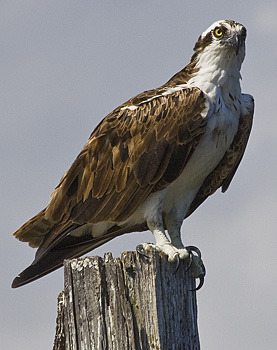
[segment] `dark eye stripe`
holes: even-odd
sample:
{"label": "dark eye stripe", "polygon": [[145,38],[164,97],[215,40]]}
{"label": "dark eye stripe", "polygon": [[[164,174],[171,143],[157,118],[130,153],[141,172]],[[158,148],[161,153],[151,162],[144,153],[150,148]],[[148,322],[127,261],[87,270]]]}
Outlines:
{"label": "dark eye stripe", "polygon": [[194,50],[195,52],[201,51],[212,42],[212,33],[211,31],[207,33],[205,37],[201,38],[201,35],[198,39],[198,40],[195,45]]}

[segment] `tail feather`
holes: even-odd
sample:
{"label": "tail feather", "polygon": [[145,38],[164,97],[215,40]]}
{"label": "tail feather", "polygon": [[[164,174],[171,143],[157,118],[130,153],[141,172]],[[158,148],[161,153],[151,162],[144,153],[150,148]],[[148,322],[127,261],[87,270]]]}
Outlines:
{"label": "tail feather", "polygon": [[28,242],[31,247],[35,248],[40,246],[40,245],[43,241],[45,237],[54,225],[54,222],[50,220],[45,219],[45,214],[46,208],[45,208],[28,221],[15,232],[14,235],[16,238],[23,242]]}
{"label": "tail feather", "polygon": [[[38,257],[36,256],[32,264],[19,274],[14,280],[12,284],[12,288],[16,288],[24,285],[36,280],[61,267],[65,259],[77,258],[98,247],[106,243],[112,239],[120,235],[136,231],[138,232],[146,230],[147,226],[144,224],[139,225],[135,225],[131,227],[126,227],[122,228],[116,225],[112,227],[105,233],[102,236],[94,237],[89,233],[80,237],[71,236],[67,230],[61,234],[64,238],[57,237],[57,239],[51,242],[51,248],[47,250],[45,254],[43,254]],[[46,235],[45,240],[48,239]]]}
{"label": "tail feather", "polygon": [[36,263],[36,258],[33,263],[23,271],[14,279],[12,284],[12,288],[16,288],[24,285],[36,280],[61,267],[65,259],[76,258],[90,251],[112,239],[113,237],[106,239],[103,237],[96,242],[93,242],[93,239],[86,239],[82,239],[68,236],[63,245],[60,244],[56,247],[51,250],[45,255]]}

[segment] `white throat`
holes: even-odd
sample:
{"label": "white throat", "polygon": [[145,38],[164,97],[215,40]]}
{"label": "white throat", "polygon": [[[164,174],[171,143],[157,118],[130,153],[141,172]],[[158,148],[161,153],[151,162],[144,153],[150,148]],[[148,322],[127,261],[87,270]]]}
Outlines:
{"label": "white throat", "polygon": [[218,90],[220,89],[224,100],[227,104],[230,98],[229,93],[236,99],[241,100],[241,92],[240,81],[241,77],[240,70],[242,62],[244,58],[244,52],[242,52],[236,57],[235,52],[228,50],[219,50],[215,45],[211,44],[203,50],[199,56],[195,68],[198,70],[194,76],[187,82],[192,86],[197,86],[212,98],[216,98]]}

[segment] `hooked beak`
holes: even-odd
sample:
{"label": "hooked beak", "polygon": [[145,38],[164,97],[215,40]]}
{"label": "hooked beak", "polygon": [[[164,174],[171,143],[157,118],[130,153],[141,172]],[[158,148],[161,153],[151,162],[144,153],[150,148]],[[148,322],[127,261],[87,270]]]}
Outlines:
{"label": "hooked beak", "polygon": [[239,51],[243,45],[244,43],[244,38],[242,34],[237,33],[232,37],[226,40],[225,43],[228,47],[233,47],[231,48],[235,49],[236,55],[238,55]]}
{"label": "hooked beak", "polygon": [[243,44],[244,39],[243,39],[241,34],[239,34],[235,36],[235,39],[234,46],[236,50],[236,55],[238,55],[238,53]]}

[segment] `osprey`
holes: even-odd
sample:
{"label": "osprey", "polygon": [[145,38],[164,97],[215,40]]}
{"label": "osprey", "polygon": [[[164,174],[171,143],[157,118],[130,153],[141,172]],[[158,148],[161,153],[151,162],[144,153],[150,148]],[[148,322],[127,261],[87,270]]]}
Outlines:
{"label": "osprey", "polygon": [[[197,40],[190,63],[161,87],[144,92],[132,98],[115,109],[100,122],[81,151],[52,194],[48,206],[22,226],[14,235],[21,241],[28,242],[30,246],[38,248],[33,263],[14,279],[12,287],[18,287],[30,282],[62,266],[64,259],[80,256],[122,234],[150,229],[156,240],[155,248],[167,256],[169,261],[187,259],[198,268],[195,277],[199,277],[202,286],[205,273],[198,248],[186,247],[182,243],[180,231],[183,220],[193,213],[200,204],[221,187],[223,193],[227,190],[243,156],[251,130],[254,107],[253,96],[241,93],[240,80],[240,68],[245,56],[246,27],[234,21],[224,20],[213,23]],[[166,230],[170,239],[166,235]]]}

